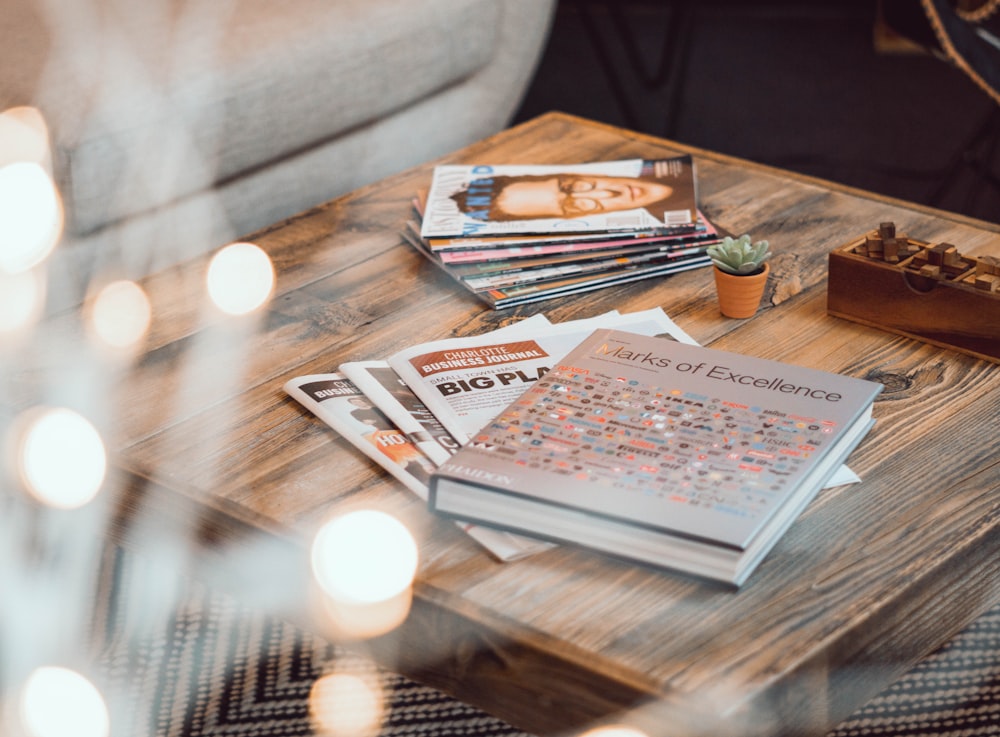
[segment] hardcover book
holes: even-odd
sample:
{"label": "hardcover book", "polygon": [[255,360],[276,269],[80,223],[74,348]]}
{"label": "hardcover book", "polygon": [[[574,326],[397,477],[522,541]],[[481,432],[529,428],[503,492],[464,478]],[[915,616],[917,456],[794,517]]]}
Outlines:
{"label": "hardcover book", "polygon": [[740,586],[872,427],[872,404],[882,384],[813,369],[612,329],[597,329],[431,475],[429,508],[442,515],[592,548],[618,556]]}
{"label": "hardcover book", "polygon": [[564,165],[449,165],[436,167],[424,210],[421,231],[422,238],[480,237],[491,235],[523,235],[639,231],[651,234],[694,230],[698,226],[696,180],[692,156],[686,155],[668,159],[652,160],[637,159]]}

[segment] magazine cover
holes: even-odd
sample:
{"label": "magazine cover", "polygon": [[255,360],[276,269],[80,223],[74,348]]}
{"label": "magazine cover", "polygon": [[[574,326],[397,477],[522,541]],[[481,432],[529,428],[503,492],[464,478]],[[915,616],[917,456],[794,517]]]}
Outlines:
{"label": "magazine cover", "polygon": [[421,230],[423,238],[586,232],[641,231],[668,232],[691,230],[697,226],[697,197],[695,167],[690,155],[654,160],[634,159],[617,161],[562,165],[452,165],[436,167],[427,199]]}
{"label": "magazine cover", "polygon": [[339,372],[352,381],[392,422],[412,442],[436,465],[443,463],[458,449],[459,444],[385,361],[372,360],[342,363],[338,368]]}

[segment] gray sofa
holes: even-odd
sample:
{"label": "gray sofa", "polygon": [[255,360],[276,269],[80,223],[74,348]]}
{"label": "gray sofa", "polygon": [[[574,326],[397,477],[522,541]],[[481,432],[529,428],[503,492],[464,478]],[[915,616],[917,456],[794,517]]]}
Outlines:
{"label": "gray sofa", "polygon": [[98,268],[136,276],[208,250],[378,178],[438,156],[503,128],[511,118],[539,59],[552,18],[553,0],[102,0],[7,0],[0,32],[0,111],[19,105],[37,106],[49,126],[54,176],[63,197],[67,217],[62,258],[79,281]]}

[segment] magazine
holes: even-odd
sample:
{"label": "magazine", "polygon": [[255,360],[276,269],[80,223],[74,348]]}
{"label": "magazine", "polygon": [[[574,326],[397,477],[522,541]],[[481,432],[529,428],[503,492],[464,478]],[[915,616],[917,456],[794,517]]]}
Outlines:
{"label": "magazine", "polygon": [[[617,246],[639,246],[651,243],[670,244],[680,244],[701,240],[717,240],[719,236],[716,228],[698,210],[696,227],[692,230],[673,233],[661,233],[642,231],[591,232],[583,233],[441,238],[422,238],[420,220],[410,220],[407,224],[408,229],[423,240],[428,250],[446,260],[455,252],[465,253],[472,251],[488,256],[491,252],[507,250],[516,252],[520,249],[532,249],[536,247],[548,247],[547,253],[567,253],[572,251]],[[421,211],[417,209],[418,217]]]}
{"label": "magazine", "polygon": [[678,326],[658,307],[647,311],[625,314],[614,312],[586,319],[554,324],[520,337],[498,336],[494,333],[462,338],[454,338],[416,345],[393,354],[386,360],[400,377],[436,416],[447,430],[460,444],[464,444],[502,409],[542,376],[554,363],[596,328],[615,327],[647,335],[665,335],[675,340],[695,344],[694,340]]}
{"label": "magazine", "polygon": [[[338,373],[299,376],[287,381],[283,387],[286,392],[365,455],[384,469],[425,502],[428,497],[428,479],[435,466],[408,437],[392,424],[350,380]],[[458,522],[458,526],[502,561],[515,560],[551,547],[551,543],[479,526]]]}
{"label": "magazine", "polygon": [[452,279],[479,299],[494,309],[501,309],[573,294],[581,293],[620,284],[668,275],[709,265],[711,261],[703,249],[695,249],[694,253],[674,253],[663,262],[641,263],[617,263],[614,267],[543,280],[528,280],[518,284],[481,289],[475,289],[426,251],[419,240],[404,232],[403,237],[420,253]]}
{"label": "magazine", "polygon": [[422,238],[480,237],[490,235],[519,235],[630,231],[662,233],[691,231],[697,227],[697,181],[692,156],[686,155],[668,159],[654,160],[635,159],[562,165],[448,165],[435,168],[424,211],[421,232]]}
{"label": "magazine", "polygon": [[347,378],[419,449],[436,465],[443,463],[459,448],[459,444],[427,407],[399,377],[386,361],[374,360],[342,363],[337,370]]}

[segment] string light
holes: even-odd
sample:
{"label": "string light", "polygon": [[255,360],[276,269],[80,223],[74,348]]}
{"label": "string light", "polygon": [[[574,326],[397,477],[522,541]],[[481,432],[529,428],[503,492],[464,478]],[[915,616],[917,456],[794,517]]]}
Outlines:
{"label": "string light", "polygon": [[0,270],[0,333],[12,333],[29,327],[36,323],[41,313],[46,292],[44,280],[39,270],[33,269],[16,273],[10,273]]}
{"label": "string light", "polygon": [[37,265],[46,259],[61,236],[63,217],[61,201],[55,186],[48,174],[40,164],[32,162],[16,162],[0,167],[0,270],[10,273],[20,273]]}
{"label": "string light", "polygon": [[123,348],[137,344],[147,332],[151,319],[151,309],[149,300],[144,290],[132,281],[115,281],[102,288],[95,299],[92,308],[91,321],[94,332],[99,338],[112,347]]}
{"label": "string light", "polygon": [[394,517],[378,510],[358,510],[335,518],[325,524],[314,538],[311,552],[314,577],[322,592],[324,610],[337,634],[349,637],[372,637],[393,629],[405,619],[411,602],[412,585],[418,564],[417,546],[408,529]]}
{"label": "string light", "polygon": [[47,408],[36,410],[20,418],[25,428],[18,447],[17,464],[28,491],[41,502],[58,509],[73,509],[85,505],[95,497],[104,482],[107,463],[105,448],[100,435],[90,422],[77,413],[65,408]]}
{"label": "string light", "polygon": [[20,716],[28,737],[107,737],[110,730],[110,718],[103,698],[97,688],[85,677],[70,669],[53,666],[44,666],[33,671],[26,682],[21,695]]}
{"label": "string light", "polygon": [[317,733],[329,737],[368,737],[377,733],[381,725],[384,709],[382,692],[378,686],[357,675],[342,673],[332,673],[322,677],[314,683],[309,695],[309,710]]}
{"label": "string light", "polygon": [[582,737],[649,737],[645,732],[636,728],[623,725],[606,725],[594,728],[583,733]]}
{"label": "string light", "polygon": [[235,243],[225,247],[215,254],[210,264],[207,277],[207,287],[210,298],[217,307],[227,314],[241,315],[253,312],[268,301],[273,291],[275,280],[273,265],[266,253],[256,245],[249,243]]}

